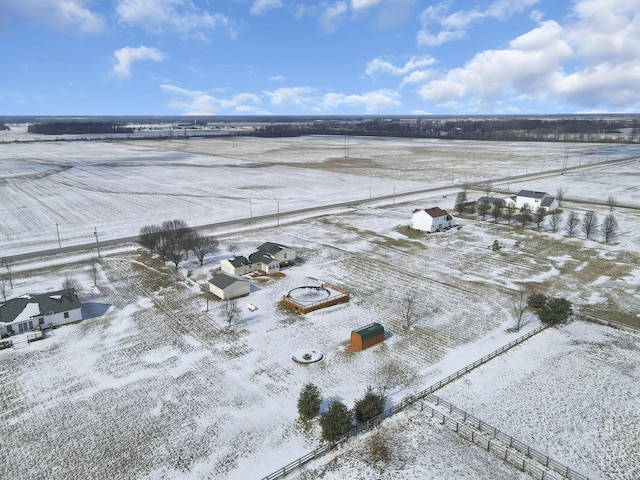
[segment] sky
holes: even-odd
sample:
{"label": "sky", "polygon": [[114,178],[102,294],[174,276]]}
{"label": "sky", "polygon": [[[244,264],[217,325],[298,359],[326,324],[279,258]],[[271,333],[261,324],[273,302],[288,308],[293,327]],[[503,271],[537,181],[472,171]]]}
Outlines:
{"label": "sky", "polygon": [[0,35],[3,57],[0,67],[0,115],[392,115],[637,113],[640,109],[640,0],[446,0],[437,2],[414,0],[333,0],[325,2],[292,0],[0,0]]}

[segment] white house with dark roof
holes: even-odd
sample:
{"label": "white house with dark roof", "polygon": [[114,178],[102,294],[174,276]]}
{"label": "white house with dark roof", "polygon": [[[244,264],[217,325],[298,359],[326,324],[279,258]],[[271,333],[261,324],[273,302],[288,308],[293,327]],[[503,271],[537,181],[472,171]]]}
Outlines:
{"label": "white house with dark roof", "polygon": [[226,273],[220,270],[215,272],[212,278],[208,281],[209,285],[209,291],[218,297],[223,300],[231,299],[250,294],[250,280],[239,276]]}
{"label": "white house with dark roof", "polygon": [[426,209],[417,209],[413,211],[411,227],[414,229],[429,232],[429,233],[438,231],[447,230],[457,225],[456,224],[454,217],[444,210],[438,207],[434,207]]}
{"label": "white house with dark roof", "polygon": [[258,247],[257,251],[249,255],[248,258],[244,256],[239,256],[229,259],[225,259],[221,261],[221,269],[226,273],[234,275],[243,275],[257,271],[261,271],[267,273],[274,273],[279,272],[281,266],[290,265],[295,261],[296,253],[294,249],[280,244],[270,242],[266,242]]}
{"label": "white house with dark roof", "polygon": [[237,257],[222,260],[220,265],[222,270],[223,271],[229,274],[236,275],[242,275],[250,273],[253,271],[252,264],[250,260],[243,256],[235,256]]}
{"label": "white house with dark roof", "polygon": [[520,210],[527,204],[532,212],[536,212],[541,208],[545,209],[548,212],[553,212],[557,210],[559,206],[558,201],[552,196],[545,192],[526,190],[520,190],[518,194],[507,199],[507,205],[513,205],[516,209]]}
{"label": "white house with dark roof", "polygon": [[30,294],[10,299],[0,304],[0,335],[5,336],[20,333],[39,328],[46,328],[56,325],[60,325],[82,320],[81,303],[76,293],[72,288],[58,291],[42,294]]}

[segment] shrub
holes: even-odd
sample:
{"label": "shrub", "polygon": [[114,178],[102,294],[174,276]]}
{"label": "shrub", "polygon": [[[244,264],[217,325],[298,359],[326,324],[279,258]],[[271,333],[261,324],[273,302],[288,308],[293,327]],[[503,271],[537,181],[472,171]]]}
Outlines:
{"label": "shrub", "polygon": [[571,303],[564,298],[552,298],[547,300],[543,308],[539,310],[538,314],[540,319],[543,323],[556,324],[563,322],[567,319],[571,311]]}
{"label": "shrub", "polygon": [[332,442],[337,440],[351,428],[352,424],[352,415],[351,413],[345,404],[339,401],[331,402],[327,411],[320,418],[320,425],[322,429],[322,438],[328,442]]}
{"label": "shrub", "polygon": [[298,413],[304,420],[308,420],[316,416],[321,406],[322,400],[319,388],[312,383],[308,383],[303,388],[300,394],[297,405]]}
{"label": "shrub", "polygon": [[546,302],[546,296],[543,294],[536,294],[538,293],[530,295],[527,299],[527,306],[535,310],[539,310],[539,309],[543,308]]}
{"label": "shrub", "polygon": [[370,385],[362,399],[356,401],[354,408],[354,415],[357,422],[364,422],[378,415],[383,412],[386,402],[386,398],[382,395],[373,392],[372,388]]}

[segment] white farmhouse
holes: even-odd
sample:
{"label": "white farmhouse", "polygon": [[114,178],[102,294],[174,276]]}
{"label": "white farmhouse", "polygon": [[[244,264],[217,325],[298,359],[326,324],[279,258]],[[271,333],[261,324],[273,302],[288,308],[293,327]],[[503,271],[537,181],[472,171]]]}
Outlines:
{"label": "white farmhouse", "polygon": [[258,247],[257,251],[249,255],[248,258],[244,256],[239,256],[229,259],[225,259],[221,261],[221,270],[229,274],[236,275],[245,275],[256,271],[260,271],[266,273],[276,273],[280,271],[280,267],[293,264],[296,258],[296,251],[289,247],[279,244],[270,242],[266,242]]}
{"label": "white farmhouse", "polygon": [[231,299],[250,294],[250,281],[247,279],[239,276],[226,273],[222,271],[215,271],[213,277],[208,281],[210,292],[223,300]]}
{"label": "white farmhouse", "polygon": [[506,199],[508,205],[513,205],[518,210],[522,209],[527,204],[532,212],[536,212],[541,208],[549,212],[553,212],[557,210],[559,206],[558,201],[547,193],[543,192],[528,190],[520,190],[517,195]]}
{"label": "white farmhouse", "polygon": [[44,294],[28,294],[8,300],[0,305],[0,335],[7,336],[40,328],[47,328],[55,325],[59,325],[82,320],[81,303],[76,293],[72,288]]}
{"label": "white farmhouse", "polygon": [[434,208],[422,209],[417,209],[413,211],[412,218],[412,228],[418,230],[429,232],[429,233],[448,229],[457,225],[456,224],[455,219],[446,211],[438,207],[432,207]]}

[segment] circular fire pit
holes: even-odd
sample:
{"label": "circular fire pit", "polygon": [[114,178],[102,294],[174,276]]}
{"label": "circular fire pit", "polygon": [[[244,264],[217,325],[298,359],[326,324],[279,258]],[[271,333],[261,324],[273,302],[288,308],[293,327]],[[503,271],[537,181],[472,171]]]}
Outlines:
{"label": "circular fire pit", "polygon": [[291,352],[291,359],[298,363],[306,364],[313,363],[321,361],[324,357],[324,353],[315,349],[311,349],[306,348],[300,349]]}

